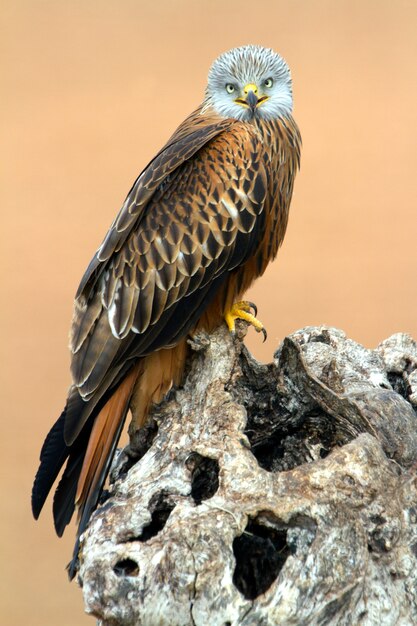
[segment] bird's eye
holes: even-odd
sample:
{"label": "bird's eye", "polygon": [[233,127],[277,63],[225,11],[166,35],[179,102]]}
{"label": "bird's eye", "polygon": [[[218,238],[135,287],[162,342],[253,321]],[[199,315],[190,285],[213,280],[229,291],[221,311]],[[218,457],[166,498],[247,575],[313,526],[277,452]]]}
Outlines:
{"label": "bird's eye", "polygon": [[267,78],[264,82],[264,86],[267,88],[271,88],[273,85],[273,79],[271,78]]}
{"label": "bird's eye", "polygon": [[235,86],[233,84],[229,83],[227,83],[225,87],[226,87],[226,89],[227,93],[231,94],[234,93],[235,89]]}

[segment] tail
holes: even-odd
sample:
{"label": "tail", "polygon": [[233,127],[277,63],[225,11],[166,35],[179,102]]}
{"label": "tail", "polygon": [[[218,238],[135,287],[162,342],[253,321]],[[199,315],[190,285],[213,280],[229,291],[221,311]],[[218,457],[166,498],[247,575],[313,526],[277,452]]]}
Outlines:
{"label": "tail", "polygon": [[79,537],[85,529],[91,514],[97,505],[124,423],[135,383],[138,376],[138,368],[134,366],[102,407],[90,416],[77,438],[71,445],[67,445],[64,435],[65,422],[68,415],[78,410],[81,414],[86,405],[75,390],[69,397],[65,409],[47,436],[41,451],[39,468],[35,478],[32,493],[32,509],[34,517],[38,518],[47,497],[63,465],[67,462],[64,472],[55,493],[53,505],[54,524],[57,534],[61,536],[72,517],[76,506],[78,510],[78,525],[77,539],[72,560],[68,567],[70,580],[75,576]]}
{"label": "tail", "polygon": [[[129,407],[132,411],[132,431],[140,428],[144,423],[151,405],[160,402],[171,386],[179,384],[183,376],[188,344],[183,340],[173,348],[156,351],[138,361],[104,398],[93,397],[88,403],[83,400],[75,387],[70,392],[65,409],[47,436],[41,451],[39,468],[32,489],[32,507],[34,518],[38,518],[47,497],[62,467],[67,464],[55,493],[53,505],[54,524],[58,536],[62,535],[77,507],[78,513],[78,528],[73,557],[68,567],[69,579],[75,577],[80,536],[86,528],[91,514],[97,505]],[[72,438],[69,444],[65,434],[69,429]],[[79,424],[84,424],[80,431]]]}

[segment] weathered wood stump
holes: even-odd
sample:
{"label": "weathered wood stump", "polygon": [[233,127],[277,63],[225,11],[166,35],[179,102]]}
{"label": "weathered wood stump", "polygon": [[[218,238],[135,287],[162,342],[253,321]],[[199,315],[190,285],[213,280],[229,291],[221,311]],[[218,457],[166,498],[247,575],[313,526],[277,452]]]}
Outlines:
{"label": "weathered wood stump", "polygon": [[238,338],[233,339],[224,327],[209,337],[197,336],[184,387],[173,392],[153,413],[146,429],[133,435],[131,443],[118,457],[112,473],[112,485],[90,523],[81,543],[79,580],[82,584],[87,612],[97,616],[101,625],[186,626],[219,626],[316,625],[409,626],[417,622],[417,345],[408,335],[397,334],[384,341],[376,350],[367,350],[334,328],[308,327],[285,338],[270,366],[256,363]]}

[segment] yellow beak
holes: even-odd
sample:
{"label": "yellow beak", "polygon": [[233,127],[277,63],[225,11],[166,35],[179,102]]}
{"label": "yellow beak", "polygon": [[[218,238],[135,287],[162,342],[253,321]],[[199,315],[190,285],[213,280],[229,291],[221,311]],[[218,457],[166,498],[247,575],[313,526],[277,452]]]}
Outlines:
{"label": "yellow beak", "polygon": [[245,96],[249,96],[247,95],[251,92],[253,92],[257,97],[258,93],[258,89],[257,85],[253,83],[249,83],[244,87],[243,92]]}
{"label": "yellow beak", "polygon": [[243,97],[240,97],[235,100],[236,103],[249,108],[253,111],[263,102],[268,99],[268,96],[259,97],[259,93],[258,86],[253,83],[248,83],[243,89]]}

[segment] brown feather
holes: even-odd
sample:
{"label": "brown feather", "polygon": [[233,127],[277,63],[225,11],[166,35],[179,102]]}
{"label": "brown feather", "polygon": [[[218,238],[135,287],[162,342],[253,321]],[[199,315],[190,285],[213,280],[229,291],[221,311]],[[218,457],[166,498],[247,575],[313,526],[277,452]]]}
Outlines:
{"label": "brown feather", "polygon": [[173,384],[178,385],[181,381],[183,374],[187,352],[187,344],[184,339],[174,347],[170,349],[159,350],[146,357],[141,361],[139,374],[137,378],[130,405],[132,412],[132,421],[128,431],[133,432],[144,425],[151,406],[160,402],[169,390]]}
{"label": "brown feather", "polygon": [[195,111],[181,124],[167,143],[148,165],[135,182],[125,201],[121,210],[109,230],[102,244],[90,264],[81,282],[75,298],[82,296],[88,297],[90,289],[94,286],[103,264],[110,258],[112,254],[120,249],[158,187],[168,176],[189,159],[207,142],[224,130],[233,125],[233,120],[225,119],[213,112],[201,116],[201,107]]}
{"label": "brown feather", "polygon": [[119,432],[120,420],[124,417],[138,374],[138,367],[135,367],[124,379],[114,393],[101,410],[95,420],[86,451],[83,464],[78,482],[75,501],[79,511],[78,516],[80,518],[88,498],[97,488],[103,469],[109,460],[109,455],[114,446],[115,435]]}

